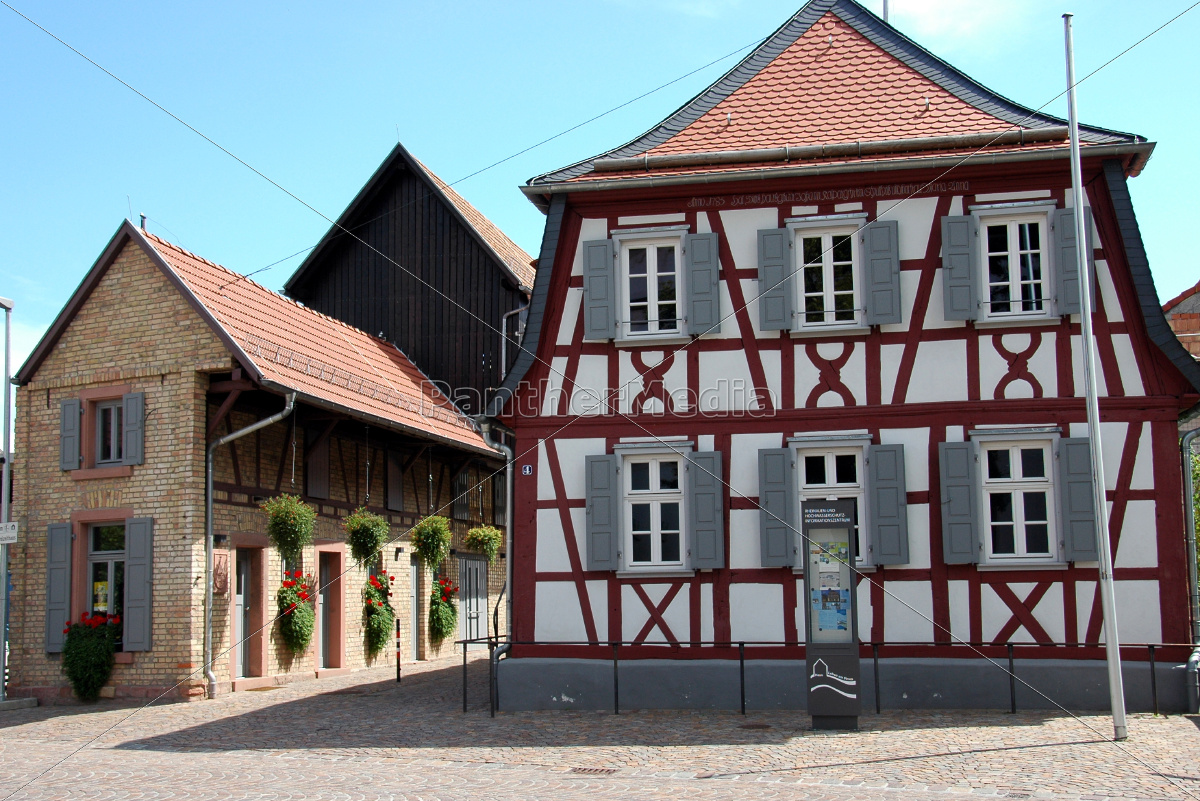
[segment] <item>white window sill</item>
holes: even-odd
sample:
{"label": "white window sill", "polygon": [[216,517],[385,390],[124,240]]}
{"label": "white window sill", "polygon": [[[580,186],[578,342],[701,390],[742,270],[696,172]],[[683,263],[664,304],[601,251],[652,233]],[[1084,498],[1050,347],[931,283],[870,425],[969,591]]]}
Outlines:
{"label": "white window sill", "polygon": [[1068,569],[1068,564],[1064,562],[1027,562],[1019,560],[1010,561],[993,561],[977,564],[978,570],[985,572],[1022,570],[1044,570],[1051,571]]}
{"label": "white window sill", "polygon": [[617,578],[682,578],[693,577],[696,573],[695,569],[679,568],[627,568],[616,572]]}
{"label": "white window sill", "polygon": [[1040,325],[1053,326],[1060,324],[1062,318],[1058,316],[1039,315],[1035,316],[989,317],[975,321],[975,328],[980,329],[985,329]]}
{"label": "white window sill", "polygon": [[846,325],[844,326],[808,326],[792,329],[790,333],[792,338],[806,338],[826,336],[865,336],[869,334],[872,326],[862,325]]}
{"label": "white window sill", "polygon": [[614,345],[619,348],[646,347],[653,346],[657,347],[688,344],[693,340],[689,335],[674,335],[635,337],[626,337],[613,340]]}

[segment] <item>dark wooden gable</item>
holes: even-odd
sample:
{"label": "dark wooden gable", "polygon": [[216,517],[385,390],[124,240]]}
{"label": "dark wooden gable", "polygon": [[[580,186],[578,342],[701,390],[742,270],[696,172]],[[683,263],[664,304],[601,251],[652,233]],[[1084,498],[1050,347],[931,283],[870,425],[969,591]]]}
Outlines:
{"label": "dark wooden gable", "polygon": [[[442,383],[464,412],[480,413],[489,390],[499,385],[502,315],[527,302],[514,277],[407,153],[399,145],[315,250],[290,279],[284,292],[311,308],[395,343],[430,379]],[[516,354],[515,340],[509,337],[508,358],[510,366]],[[514,331],[515,319],[508,320],[508,332]]]}

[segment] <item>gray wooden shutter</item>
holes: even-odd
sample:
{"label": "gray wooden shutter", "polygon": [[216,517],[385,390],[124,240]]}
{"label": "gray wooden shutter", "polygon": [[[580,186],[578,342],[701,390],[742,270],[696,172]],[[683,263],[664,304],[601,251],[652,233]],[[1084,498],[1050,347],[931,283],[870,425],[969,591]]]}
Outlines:
{"label": "gray wooden shutter", "polygon": [[764,449],[759,451],[760,551],[762,567],[789,566],[795,564],[795,548],[797,524],[797,489],[794,482],[794,465],[792,449]]}
{"label": "gray wooden shutter", "polygon": [[62,651],[65,638],[64,631],[70,612],[71,563],[72,547],[71,525],[67,523],[57,523],[48,525],[47,540],[47,585],[45,631],[45,650],[49,653],[58,653]]}
{"label": "gray wooden shutter", "polygon": [[1063,438],[1058,442],[1058,477],[1060,482],[1058,501],[1064,557],[1067,561],[1098,561],[1097,524],[1092,479],[1092,463],[1089,438]]}
{"label": "gray wooden shutter", "polygon": [[466,520],[470,518],[470,499],[469,495],[470,485],[470,475],[468,467],[464,469],[455,476],[453,482],[453,497],[451,506],[452,518]]}
{"label": "gray wooden shutter", "polygon": [[873,563],[879,565],[900,565],[909,563],[906,487],[903,444],[871,445],[867,450],[868,472],[868,495],[872,558]]}
{"label": "gray wooden shutter", "polygon": [[684,244],[685,250],[686,289],[688,306],[688,331],[692,336],[720,332],[721,324],[718,235],[714,233],[686,235]]}
{"label": "gray wooden shutter", "polygon": [[385,504],[387,509],[391,511],[404,511],[404,487],[403,454],[397,451],[387,450],[386,491]]}
{"label": "gray wooden shutter", "polygon": [[945,216],[941,218],[944,316],[946,320],[973,320],[978,318],[979,274],[977,220],[971,216]]}
{"label": "gray wooden shutter", "polygon": [[603,340],[615,338],[617,332],[617,318],[615,248],[613,240],[585,241],[582,246],[584,302],[584,340]]}
{"label": "gray wooden shutter", "polygon": [[587,456],[585,460],[586,480],[586,569],[591,570],[617,570],[619,566],[621,517],[621,489],[619,473],[619,457],[615,455]]}
{"label": "gray wooden shutter", "polygon": [[865,226],[861,235],[863,265],[861,290],[864,301],[864,322],[869,325],[898,324],[902,322],[900,271],[900,262],[898,244],[898,222],[894,220],[878,220]]}
{"label": "gray wooden shutter", "polygon": [[81,405],[79,399],[65,399],[60,402],[60,470],[75,470],[81,466]]}
{"label": "gray wooden shutter", "polygon": [[493,524],[498,526],[508,524],[508,485],[506,472],[497,472],[492,478]]}
{"label": "gray wooden shutter", "polygon": [[140,392],[124,394],[122,400],[122,465],[140,465],[144,463],[144,393]]}
{"label": "gray wooden shutter", "polygon": [[[330,498],[330,437],[326,437],[318,446],[310,451],[305,466],[305,478],[307,495],[312,498],[325,499]],[[306,438],[306,443],[321,434],[316,429],[307,431]]]}
{"label": "gray wooden shutter", "polygon": [[[1082,311],[1080,288],[1082,281],[1079,273],[1075,225],[1073,209],[1058,209],[1053,214],[1053,238],[1056,261],[1056,280],[1057,310],[1059,315],[1078,314]],[[1089,275],[1094,275],[1094,253],[1091,234],[1091,208],[1085,210],[1085,227],[1087,238],[1086,254]],[[1091,286],[1093,301],[1095,289],[1094,282]]]}
{"label": "gray wooden shutter", "polygon": [[722,454],[718,452],[699,452],[688,455],[688,510],[690,567],[696,569],[725,567],[723,513],[724,484],[722,478]]}
{"label": "gray wooden shutter", "polygon": [[124,609],[122,613],[123,631],[123,647],[125,651],[149,651],[151,647],[153,537],[153,518],[130,518],[125,521],[126,528],[125,583]]}
{"label": "gray wooden shutter", "polygon": [[945,564],[979,563],[981,550],[979,514],[978,449],[974,442],[941,442],[939,446],[939,455],[943,550]]}
{"label": "gray wooden shutter", "polygon": [[791,255],[789,243],[789,232],[785,229],[758,230],[758,270],[760,330],[791,330],[793,322],[793,301],[794,289],[790,280],[791,270]]}

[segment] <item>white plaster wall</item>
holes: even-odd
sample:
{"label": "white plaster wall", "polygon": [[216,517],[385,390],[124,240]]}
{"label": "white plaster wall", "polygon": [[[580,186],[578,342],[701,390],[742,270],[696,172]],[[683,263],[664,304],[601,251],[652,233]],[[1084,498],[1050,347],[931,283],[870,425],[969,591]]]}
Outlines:
{"label": "white plaster wall", "polygon": [[730,438],[730,479],[731,495],[757,498],[759,490],[758,477],[758,450],[783,447],[784,437],[779,433],[762,433],[760,434],[733,434]]}
{"label": "white plaster wall", "polygon": [[966,328],[966,322],[959,320],[946,320],[945,316],[942,267],[937,267],[935,271],[934,279],[931,286],[929,301],[926,311],[924,325],[925,329]]}
{"label": "white plaster wall", "polygon": [[1105,312],[1106,318],[1112,322],[1119,322],[1124,321],[1123,311],[1120,305],[1110,269],[1107,260],[1097,260],[1095,264],[1098,285]]}
{"label": "white plaster wall", "polygon": [[535,600],[536,606],[534,635],[536,640],[544,642],[583,641],[587,639],[583,616],[576,587],[573,582],[537,582],[535,589]]}
{"label": "white plaster wall", "polygon": [[885,640],[893,642],[905,641],[912,642],[933,642],[934,634],[932,619],[932,590],[929,582],[921,581],[906,581],[904,582],[885,582],[884,623]]}
{"label": "white plaster wall", "polygon": [[892,404],[900,365],[904,349],[904,345],[881,345],[881,399],[883,404]]}
{"label": "white plaster wall", "polygon": [[1157,643],[1162,641],[1158,583],[1154,581],[1137,581],[1115,581],[1114,591],[1119,639],[1122,644],[1133,643]]}
{"label": "white plaster wall", "polygon": [[715,641],[715,630],[713,606],[713,584],[706,583],[701,585],[700,592],[700,636],[702,641],[710,642]]}
{"label": "white plaster wall", "polygon": [[1133,473],[1130,484],[1130,488],[1141,490],[1154,488],[1152,428],[1151,424],[1143,424],[1139,440],[1138,449]]}
{"label": "white plaster wall", "polygon": [[537,500],[553,500],[556,496],[553,483],[553,475],[550,469],[545,440],[539,440],[537,447]]}
{"label": "white plaster wall", "polygon": [[970,598],[969,581],[948,581],[948,597],[952,640],[957,641],[970,642]]}
{"label": "white plaster wall", "polygon": [[655,225],[674,223],[682,223],[686,221],[686,213],[669,213],[671,214],[638,215],[618,217],[617,225],[622,226]]}
{"label": "white plaster wall", "polygon": [[1033,616],[1044,629],[1050,637],[1052,642],[1065,642],[1065,625],[1063,584],[1055,582],[1050,587],[1039,603],[1033,608]]}
{"label": "white plaster wall", "polygon": [[975,199],[977,203],[984,203],[1001,202],[1019,200],[1041,198],[1048,198],[1052,196],[1051,190],[1028,190],[1024,191],[976,194]]}
{"label": "white plaster wall", "polygon": [[[1115,490],[1126,435],[1129,423],[1123,422],[1102,422],[1100,426],[1102,451],[1104,464],[1106,490]],[[1070,423],[1070,437],[1088,437],[1088,425],[1084,423]]]}
{"label": "white plaster wall", "polygon": [[784,638],[783,613],[783,589],[781,585],[735,583],[730,585],[730,612],[731,634],[733,641],[783,642]]}
{"label": "white plaster wall", "polygon": [[603,640],[608,640],[608,589],[607,582],[603,580],[585,582],[595,625],[595,632],[598,639]]}
{"label": "white plaster wall", "polygon": [[1114,564],[1115,568],[1138,567],[1157,567],[1159,562],[1157,552],[1156,507],[1155,501],[1145,500],[1134,500],[1127,503],[1125,515],[1117,550],[1114,556]]}
{"label": "white plaster wall", "polygon": [[[1081,398],[1085,396],[1083,365],[1082,338],[1074,334],[1071,338],[1072,359],[1074,384],[1074,395]],[[1104,366],[1097,357],[1097,377],[1098,395],[1102,397],[1109,395],[1104,372]]]}
{"label": "white plaster wall", "polygon": [[900,444],[904,446],[905,475],[906,491],[911,492],[924,492],[929,490],[929,428],[880,428],[879,436],[881,444]]}
{"label": "white plaster wall", "polygon": [[759,534],[759,510],[730,510],[730,550],[728,563],[731,569],[761,568],[761,546]]}
{"label": "white plaster wall", "polygon": [[920,275],[917,271],[905,270],[900,273],[901,299],[901,322],[897,324],[883,324],[879,329],[885,333],[906,332],[913,323],[914,306],[919,288]]}
{"label": "white plaster wall", "polygon": [[[1015,354],[1023,353],[1029,346],[1032,338],[1029,333],[1008,333],[998,332],[990,336],[980,336],[980,398],[987,400],[993,399],[997,387],[1009,370],[1008,361],[998,352],[995,342],[997,338],[1002,347]],[[1053,332],[1044,331],[1038,348],[1028,360],[1029,371],[1041,385],[1043,397],[1057,397],[1057,366]],[[1009,399],[1034,397],[1033,387],[1027,380],[1018,380],[1009,384],[1003,396]]]}
{"label": "white plaster wall", "polygon": [[580,234],[572,263],[572,275],[582,275],[582,247],[584,242],[610,238],[606,219],[584,218],[581,222]]}
{"label": "white plaster wall", "polygon": [[[874,614],[871,597],[871,575],[867,575],[863,580],[859,581],[856,587],[855,599],[857,614],[858,635],[860,640],[865,640],[871,637]],[[805,595],[800,595],[801,605],[806,613],[809,600]],[[798,630],[803,638],[805,634],[805,628],[801,626]],[[805,622],[807,622],[807,615],[803,615]]]}
{"label": "white plaster wall", "polygon": [[608,357],[601,355],[582,355],[579,359],[569,410],[571,415],[592,416],[603,414],[607,411],[606,394],[608,387]]}
{"label": "white plaster wall", "polygon": [[[650,618],[649,611],[632,586],[626,585],[621,587],[622,615],[622,640],[633,641]],[[690,638],[689,591],[685,586],[677,594],[662,616],[665,623],[677,640],[686,641]],[[640,586],[656,607],[660,604],[670,588],[670,584],[656,584],[643,582]],[[665,643],[670,641],[656,624],[646,636],[645,643]]]}
{"label": "white plaster wall", "polygon": [[563,301],[563,313],[556,340],[556,344],[562,346],[569,346],[572,342],[575,329],[577,324],[583,297],[583,288],[569,287]]}
{"label": "white plaster wall", "polygon": [[[1095,602],[1096,582],[1092,581],[1080,581],[1075,583],[1076,603],[1076,613],[1078,630],[1076,634],[1076,642],[1087,642],[1086,634],[1092,608]],[[1102,634],[1099,641],[1103,641]]]}
{"label": "white plaster wall", "polygon": [[753,385],[746,356],[743,351],[700,352],[698,360],[699,364],[698,388],[700,393],[698,406],[701,413],[708,411],[746,410],[754,408],[752,401]]}
{"label": "white plaster wall", "polygon": [[[776,350],[761,350],[760,359],[766,380],[767,388],[773,401],[773,405],[777,408],[782,405],[781,352]],[[798,398],[797,404],[801,403]]]}
{"label": "white plaster wall", "polygon": [[559,511],[555,509],[538,509],[536,515],[537,529],[536,536],[537,544],[535,565],[538,572],[570,572],[571,566],[565,543],[565,536]]}
{"label": "white plaster wall", "polygon": [[907,508],[907,517],[909,529],[909,561],[907,567],[911,569],[927,569],[931,567],[929,530],[930,522],[930,509],[929,504],[909,504]]}
{"label": "white plaster wall", "polygon": [[899,251],[901,260],[924,259],[935,218],[938,197],[922,197],[891,201],[879,201],[877,207],[879,220],[897,220],[899,224]]}
{"label": "white plaster wall", "polygon": [[572,499],[584,499],[586,495],[586,478],[585,457],[591,455],[602,455],[606,453],[606,440],[602,438],[579,438],[577,439],[555,439],[554,444],[556,448],[566,497]]}
{"label": "white plaster wall", "polygon": [[[794,345],[796,407],[802,408],[806,405],[809,394],[820,383],[820,368],[809,359],[804,341],[798,341]],[[852,346],[850,357],[840,371],[840,378],[853,397],[856,405],[864,405],[866,401],[866,373],[865,344],[856,341]],[[819,358],[832,360],[838,358],[843,352],[843,343],[820,343],[815,347]],[[827,390],[817,400],[817,407],[837,407],[846,405],[840,394]]]}
{"label": "white plaster wall", "polygon": [[918,349],[908,388],[906,401],[910,403],[959,401],[967,399],[966,358],[966,343],[962,341],[946,341],[942,342],[922,342]]}
{"label": "white plaster wall", "polygon": [[567,368],[568,361],[566,357],[553,357],[551,362],[547,380],[544,385],[545,391],[542,401],[542,416],[558,416],[559,402],[562,395],[563,382]]}
{"label": "white plaster wall", "polygon": [[[996,635],[1012,616],[1011,610],[989,585],[985,583],[981,589],[981,612],[983,640],[989,642],[995,639]],[[1024,599],[1035,585],[1031,583],[1010,583],[1009,586],[1018,598]],[[1031,642],[1032,639],[1022,626],[1010,639],[1014,642]]]}
{"label": "white plaster wall", "polygon": [[1145,392],[1131,340],[1128,334],[1112,334],[1112,343],[1124,390],[1125,396],[1144,396]]}
{"label": "white plaster wall", "polygon": [[757,242],[757,231],[765,229],[774,229],[778,227],[778,214],[774,208],[756,209],[725,210],[718,212],[726,234],[732,256],[737,269],[757,270],[758,265]]}

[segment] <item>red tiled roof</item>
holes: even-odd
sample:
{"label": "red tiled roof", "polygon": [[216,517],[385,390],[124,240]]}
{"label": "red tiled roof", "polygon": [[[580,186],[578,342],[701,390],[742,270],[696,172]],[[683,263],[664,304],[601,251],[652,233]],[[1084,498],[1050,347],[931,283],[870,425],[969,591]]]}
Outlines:
{"label": "red tiled roof", "polygon": [[1162,305],[1163,313],[1170,313],[1172,309],[1185,300],[1197,294],[1200,290],[1200,283],[1197,284],[1185,290],[1181,293],[1168,301]]}
{"label": "red tiled roof", "polygon": [[312,398],[393,422],[400,426],[477,450],[490,451],[470,420],[433,388],[431,382],[393,345],[297,303],[219,265],[202,258],[149,233],[138,231],[147,245],[156,251],[266,379]]}

